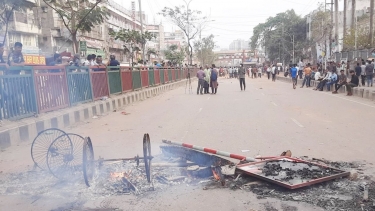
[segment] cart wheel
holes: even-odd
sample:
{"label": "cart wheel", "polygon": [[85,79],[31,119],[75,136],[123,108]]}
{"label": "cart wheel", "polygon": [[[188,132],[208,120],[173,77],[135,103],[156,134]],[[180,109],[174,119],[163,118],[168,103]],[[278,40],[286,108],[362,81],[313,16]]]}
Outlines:
{"label": "cart wheel", "polygon": [[85,183],[89,188],[92,181],[94,176],[95,168],[94,153],[92,143],[90,137],[86,137],[83,146],[83,162],[82,166]]}
{"label": "cart wheel", "polygon": [[42,131],[38,133],[38,134],[35,138],[32,143],[31,150],[31,155],[32,159],[36,166],[43,170],[47,170],[48,167],[46,158],[48,153],[49,148],[52,142],[57,138],[61,136],[66,134],[65,132],[59,129],[54,128],[50,128]]}
{"label": "cart wheel", "polygon": [[150,184],[151,180],[151,147],[149,134],[144,134],[143,143],[143,152],[146,174],[147,180]]}
{"label": "cart wheel", "polygon": [[[71,180],[74,172],[81,171],[82,162],[82,158],[84,138],[78,134],[68,133],[57,138],[51,145],[48,151],[47,158],[47,164],[48,168],[52,175],[58,178],[63,179],[70,178]],[[69,141],[71,144],[65,142]],[[69,145],[71,146],[69,150]]]}

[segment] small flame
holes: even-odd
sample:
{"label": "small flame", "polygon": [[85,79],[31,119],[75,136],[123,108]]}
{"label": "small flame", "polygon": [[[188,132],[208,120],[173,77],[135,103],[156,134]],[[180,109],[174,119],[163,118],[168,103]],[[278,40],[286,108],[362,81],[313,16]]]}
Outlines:
{"label": "small flame", "polygon": [[219,181],[220,180],[220,176],[218,175],[214,169],[212,169],[213,175],[215,179]]}

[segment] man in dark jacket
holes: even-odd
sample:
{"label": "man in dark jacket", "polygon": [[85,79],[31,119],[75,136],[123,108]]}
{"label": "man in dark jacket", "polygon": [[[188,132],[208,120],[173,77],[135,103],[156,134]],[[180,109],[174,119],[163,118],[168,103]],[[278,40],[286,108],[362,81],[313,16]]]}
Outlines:
{"label": "man in dark jacket", "polygon": [[346,87],[348,91],[347,96],[351,96],[353,95],[352,92],[353,87],[357,87],[359,83],[359,78],[356,76],[354,71],[352,69],[350,72],[351,77],[351,81],[350,82],[346,84]]}
{"label": "man in dark jacket", "polygon": [[367,64],[365,69],[366,73],[366,79],[368,88],[370,85],[370,83],[372,88],[373,84],[373,73],[374,67],[372,63],[371,65],[371,61],[368,61],[368,64]]}
{"label": "man in dark jacket", "polygon": [[243,64],[241,64],[239,70],[238,70],[240,85],[241,91],[244,90],[246,90],[246,86],[245,79],[246,71],[244,67],[243,68]]}

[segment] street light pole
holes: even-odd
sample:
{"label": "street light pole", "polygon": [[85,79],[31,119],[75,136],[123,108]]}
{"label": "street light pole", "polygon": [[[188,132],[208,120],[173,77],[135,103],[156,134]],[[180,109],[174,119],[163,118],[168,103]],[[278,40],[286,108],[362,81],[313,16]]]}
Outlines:
{"label": "street light pole", "polygon": [[[142,11],[141,4],[141,0],[139,0],[139,8],[140,16],[141,32],[142,36],[144,36],[143,31],[143,24]],[[141,47],[143,47],[142,52],[142,59],[143,63],[142,65],[146,64],[145,63],[145,47],[146,43],[142,43],[143,46]]]}
{"label": "street light pole", "polygon": [[294,34],[293,37],[293,64],[295,61],[295,43]]}

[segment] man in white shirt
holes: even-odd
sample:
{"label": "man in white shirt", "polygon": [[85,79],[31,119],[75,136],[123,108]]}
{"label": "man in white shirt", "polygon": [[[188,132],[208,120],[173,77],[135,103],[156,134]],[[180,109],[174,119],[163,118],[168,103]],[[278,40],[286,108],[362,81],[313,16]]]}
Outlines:
{"label": "man in white shirt", "polygon": [[272,77],[272,81],[275,82],[276,78],[276,71],[277,71],[276,67],[277,69],[276,65],[273,65],[272,70],[271,68]]}

